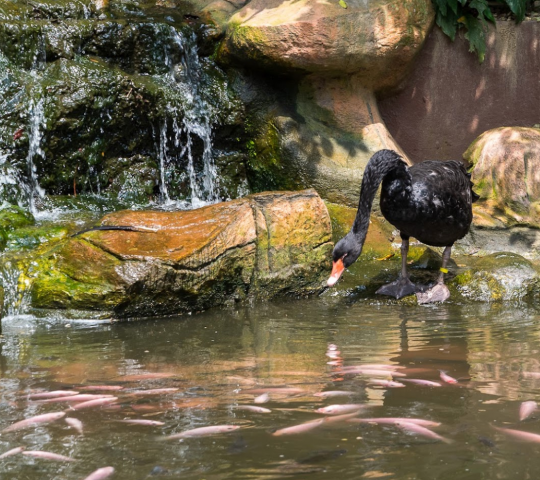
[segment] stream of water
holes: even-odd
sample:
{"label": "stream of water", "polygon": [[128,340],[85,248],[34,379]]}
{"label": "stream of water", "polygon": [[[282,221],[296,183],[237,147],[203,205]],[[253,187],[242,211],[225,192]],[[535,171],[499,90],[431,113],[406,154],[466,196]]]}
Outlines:
{"label": "stream of water", "polygon": [[[499,427],[540,434],[540,413],[520,422],[518,412],[522,401],[540,400],[540,327],[538,311],[522,307],[450,304],[425,307],[386,305],[369,299],[354,301],[351,296],[327,295],[314,299],[273,303],[234,309],[216,309],[198,315],[121,324],[72,322],[23,316],[4,319],[0,361],[0,430],[33,415],[66,411],[66,417],[82,421],[83,434],[62,420],[0,434],[0,454],[21,445],[30,451],[42,450],[72,457],[74,462],[44,460],[19,453],[0,460],[0,477],[4,480],[82,479],[98,468],[112,465],[117,472],[110,478],[132,480],[156,478],[223,479],[309,478],[483,479],[535,478],[540,467],[537,443],[519,443]],[[328,417],[315,410],[334,404],[362,404],[355,418],[388,417],[420,418],[442,424],[430,429],[442,437],[442,441],[390,426],[348,420],[326,421],[304,433],[273,435],[277,430]],[[74,390],[83,393],[110,393],[91,389],[93,385],[123,388],[112,393],[118,398],[112,405],[76,411],[63,402],[38,403],[28,395],[57,390]],[[386,365],[406,387],[390,388],[375,384],[389,375],[343,373],[348,367],[368,364]],[[239,429],[205,437],[169,440],[165,437],[195,428],[231,424]],[[337,390],[352,392],[346,396],[325,399],[314,394]],[[435,388],[412,383],[408,379],[432,380],[443,385]],[[132,419],[163,422],[154,426],[118,422]],[[441,369],[459,381],[450,385],[440,379]],[[244,410],[245,405],[270,409],[266,414]]]}

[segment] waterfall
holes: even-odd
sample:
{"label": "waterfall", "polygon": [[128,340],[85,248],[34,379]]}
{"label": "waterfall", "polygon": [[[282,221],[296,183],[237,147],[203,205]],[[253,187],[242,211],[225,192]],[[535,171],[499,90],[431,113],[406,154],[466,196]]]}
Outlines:
{"label": "waterfall", "polygon": [[[234,108],[226,89],[226,76],[207,58],[199,56],[197,34],[185,25],[166,23],[152,20],[134,27],[121,21],[114,29],[122,42],[135,35],[147,56],[133,60],[124,54],[124,43],[117,51],[107,46],[110,26],[107,22],[94,32],[84,20],[72,31],[58,31],[45,24],[28,37],[23,59],[19,63],[12,50],[0,48],[0,57],[6,54],[5,67],[0,74],[0,112],[7,120],[0,136],[8,159],[0,157],[0,188],[15,184],[20,192],[15,202],[30,209],[34,216],[49,216],[54,205],[66,205],[72,199],[58,199],[50,195],[88,194],[97,197],[91,201],[119,200],[121,205],[136,208],[150,204],[169,209],[196,208],[219,201],[221,196],[231,195],[220,184],[215,159],[223,157],[222,149],[214,151],[214,126],[223,124],[224,112]],[[5,175],[7,166],[17,171],[13,182]],[[80,87],[72,80],[79,74],[83,77]],[[72,202],[76,209],[85,202]],[[131,187],[126,179],[133,178]]]}
{"label": "waterfall", "polygon": [[[160,129],[158,157],[160,161],[161,184],[160,189],[164,202],[170,202],[166,181],[168,177],[167,168],[171,163],[180,164],[187,161],[186,169],[191,195],[189,207],[196,208],[219,201],[217,190],[218,186],[217,170],[215,166],[212,139],[212,125],[216,119],[211,107],[205,100],[200,91],[201,76],[204,75],[197,48],[195,33],[186,37],[171,27],[173,43],[181,52],[180,61],[174,62],[172,52],[167,52],[166,63],[170,70],[165,79],[176,95],[169,99],[166,108],[167,117]],[[194,140],[202,142],[203,148],[200,160],[194,153]]]}
{"label": "waterfall", "polygon": [[28,197],[28,203],[32,214],[35,215],[38,213],[35,202],[37,197],[45,198],[45,192],[39,185],[34,158],[38,155],[44,158],[45,154],[41,147],[41,143],[43,135],[43,128],[45,124],[44,99],[40,98],[37,102],[33,101],[30,108],[29,137],[29,148],[27,158],[27,171],[29,184],[24,186]]}

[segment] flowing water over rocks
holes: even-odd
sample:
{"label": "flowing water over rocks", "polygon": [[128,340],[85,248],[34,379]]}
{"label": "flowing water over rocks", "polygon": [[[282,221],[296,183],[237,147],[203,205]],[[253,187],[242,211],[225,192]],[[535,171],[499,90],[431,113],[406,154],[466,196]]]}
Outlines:
{"label": "flowing water over rocks", "polygon": [[[240,132],[229,138],[231,131],[241,130],[241,106],[228,86],[226,77],[209,58],[200,55],[212,34],[211,27],[194,20],[186,21],[181,10],[163,8],[146,10],[113,4],[106,14],[96,9],[94,1],[62,2],[60,6],[45,1],[30,5],[10,2],[0,9],[0,116],[0,157],[5,170],[11,172],[10,180],[19,183],[22,191],[8,199],[29,207],[34,213],[51,207],[44,195],[89,194],[104,195],[127,206],[147,205],[151,202],[191,208],[247,193],[247,185],[238,154]],[[217,182],[224,168],[232,172],[223,183]]]}

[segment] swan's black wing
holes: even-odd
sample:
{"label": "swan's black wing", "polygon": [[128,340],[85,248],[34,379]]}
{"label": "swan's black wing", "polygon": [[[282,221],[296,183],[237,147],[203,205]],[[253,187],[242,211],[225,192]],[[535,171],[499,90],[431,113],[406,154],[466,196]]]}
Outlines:
{"label": "swan's black wing", "polygon": [[383,182],[383,188],[381,194],[381,209],[385,217],[405,235],[414,237],[426,244],[436,246],[450,246],[468,232],[472,219],[472,209],[473,195],[470,179],[462,163],[455,161],[426,161],[408,168],[408,178],[393,178],[390,173]]}

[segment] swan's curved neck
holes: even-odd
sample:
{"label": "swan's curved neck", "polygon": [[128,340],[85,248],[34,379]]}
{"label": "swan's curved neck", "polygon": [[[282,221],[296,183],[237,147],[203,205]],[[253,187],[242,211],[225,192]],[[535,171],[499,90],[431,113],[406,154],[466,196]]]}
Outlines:
{"label": "swan's curved neck", "polygon": [[392,150],[380,150],[371,157],[365,169],[362,181],[358,209],[355,220],[351,229],[351,233],[356,237],[356,241],[363,245],[369,225],[371,212],[373,201],[379,186],[386,175],[394,170],[399,169],[407,170],[407,166],[399,154]]}

